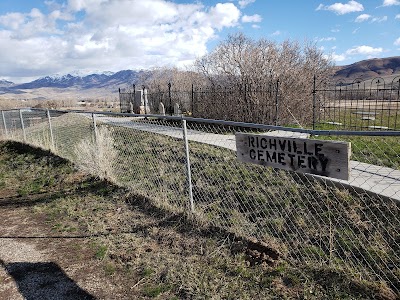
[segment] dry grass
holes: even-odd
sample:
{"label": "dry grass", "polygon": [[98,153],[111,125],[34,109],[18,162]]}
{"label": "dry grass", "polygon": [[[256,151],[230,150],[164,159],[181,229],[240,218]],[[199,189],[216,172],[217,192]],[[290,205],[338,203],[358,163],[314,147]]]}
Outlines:
{"label": "dry grass", "polygon": [[75,163],[84,172],[97,176],[101,179],[108,180],[112,182],[116,182],[116,178],[114,172],[114,167],[116,164],[116,158],[118,153],[114,146],[114,140],[112,134],[112,129],[103,126],[96,129],[95,138],[88,140],[81,140],[75,147],[76,160]]}

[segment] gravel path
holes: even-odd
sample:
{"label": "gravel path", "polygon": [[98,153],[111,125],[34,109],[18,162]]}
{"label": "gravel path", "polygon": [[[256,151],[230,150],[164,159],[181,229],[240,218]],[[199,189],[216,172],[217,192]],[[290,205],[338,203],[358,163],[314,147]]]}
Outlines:
{"label": "gravel path", "polygon": [[0,212],[2,216],[0,235],[0,299],[5,300],[12,300],[27,299],[31,300],[60,299],[96,299],[79,286],[66,272],[73,274],[75,269],[73,264],[70,268],[59,266],[64,264],[58,255],[63,254],[61,248],[62,239],[56,239],[52,240],[43,238],[43,234],[49,234],[45,232],[40,233],[34,221],[28,218],[24,208],[17,208],[12,210],[1,207]]}

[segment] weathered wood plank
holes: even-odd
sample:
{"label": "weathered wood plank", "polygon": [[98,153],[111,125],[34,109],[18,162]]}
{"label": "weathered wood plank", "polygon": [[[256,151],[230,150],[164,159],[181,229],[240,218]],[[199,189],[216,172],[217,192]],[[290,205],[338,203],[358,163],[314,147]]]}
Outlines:
{"label": "weathered wood plank", "polygon": [[351,151],[351,144],[346,142],[308,139],[280,137],[264,135],[252,134],[236,133],[236,139],[237,157],[240,161],[292,171],[303,173],[307,173],[340,179],[348,180],[350,172],[349,167],[349,163]]}

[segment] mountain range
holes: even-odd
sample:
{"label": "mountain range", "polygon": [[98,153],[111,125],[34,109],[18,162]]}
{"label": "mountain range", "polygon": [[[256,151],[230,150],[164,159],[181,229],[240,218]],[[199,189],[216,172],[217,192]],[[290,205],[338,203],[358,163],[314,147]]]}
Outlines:
{"label": "mountain range", "polygon": [[0,88],[6,88],[11,87],[15,85],[14,83],[6,80],[0,80]]}
{"label": "mountain range", "polygon": [[65,75],[60,75],[46,76],[28,83],[17,84],[4,80],[0,80],[0,89],[4,90],[5,88],[9,90],[19,90],[43,88],[69,88],[73,87],[79,89],[104,88],[117,88],[122,85],[124,86],[137,80],[138,74],[142,71],[123,70],[115,73],[111,72],[105,72],[96,74],[92,74],[84,76],[67,74]]}

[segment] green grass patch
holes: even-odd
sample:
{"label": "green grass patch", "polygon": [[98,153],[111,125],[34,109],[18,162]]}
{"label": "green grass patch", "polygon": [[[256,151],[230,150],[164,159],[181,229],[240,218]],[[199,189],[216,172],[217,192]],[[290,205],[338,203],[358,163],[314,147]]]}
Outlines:
{"label": "green grass patch", "polygon": [[148,297],[152,298],[156,298],[157,297],[163,293],[171,289],[170,288],[168,285],[161,284],[156,286],[150,285],[145,286],[143,290],[143,294]]}
{"label": "green grass patch", "polygon": [[105,264],[103,268],[106,275],[109,276],[114,275],[116,271],[116,267],[114,263],[112,262],[109,262],[105,263]]}
{"label": "green grass patch", "polygon": [[[353,101],[354,107],[333,107],[324,111],[322,111],[318,117],[321,124],[318,124],[318,129],[321,126],[326,128],[328,125],[331,129],[342,130],[374,130],[373,126],[382,127],[386,127],[391,130],[400,130],[400,106],[396,106],[389,108],[384,104],[382,107],[382,102],[369,101],[365,100],[366,101]],[[331,122],[341,123],[342,125],[327,124]],[[386,105],[387,105],[394,105],[386,101]],[[364,112],[365,114],[360,114],[360,112]]]}

